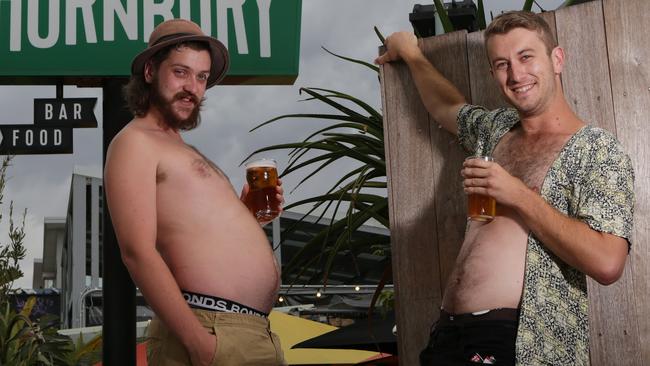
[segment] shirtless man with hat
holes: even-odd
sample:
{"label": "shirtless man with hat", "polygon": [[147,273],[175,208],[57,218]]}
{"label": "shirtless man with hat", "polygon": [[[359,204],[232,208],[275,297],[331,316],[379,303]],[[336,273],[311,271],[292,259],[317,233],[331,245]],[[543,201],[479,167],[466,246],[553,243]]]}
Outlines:
{"label": "shirtless man with hat", "polygon": [[[127,103],[135,117],[112,141],[108,151],[105,170],[105,186],[109,208],[124,263],[134,281],[156,314],[149,328],[148,356],[150,365],[280,365],[285,363],[277,336],[270,331],[267,315],[275,302],[279,285],[279,270],[266,235],[244,203],[249,188],[245,185],[239,198],[223,171],[183,140],[180,131],[194,129],[198,124],[205,91],[223,79],[229,64],[228,52],[220,41],[204,34],[196,24],[187,20],[175,19],[163,22],[152,31],[147,48],[133,59],[131,80],[124,90]],[[277,187],[278,202],[283,202],[282,189]]]}

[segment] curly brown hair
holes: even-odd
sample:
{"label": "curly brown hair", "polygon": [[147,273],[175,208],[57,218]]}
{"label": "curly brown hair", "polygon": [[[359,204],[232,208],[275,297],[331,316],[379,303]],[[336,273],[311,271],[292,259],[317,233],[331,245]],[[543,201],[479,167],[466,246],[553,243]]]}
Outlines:
{"label": "curly brown hair", "polygon": [[[141,73],[136,75],[132,75],[129,81],[122,89],[128,110],[137,117],[142,117],[146,115],[151,105],[152,91],[152,84],[147,82]],[[171,45],[162,49],[153,55],[149,60],[152,64],[153,69],[157,70],[162,62],[168,58],[169,54],[172,49],[179,49],[183,47],[187,47],[194,50],[210,50],[209,46],[206,42],[189,41]]]}

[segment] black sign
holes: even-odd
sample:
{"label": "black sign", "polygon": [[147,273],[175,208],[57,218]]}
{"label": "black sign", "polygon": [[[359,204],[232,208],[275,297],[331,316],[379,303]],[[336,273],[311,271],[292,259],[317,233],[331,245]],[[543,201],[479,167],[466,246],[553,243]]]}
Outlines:
{"label": "black sign", "polygon": [[39,126],[60,127],[97,127],[97,121],[94,112],[94,108],[98,98],[66,98],[64,99],[34,99],[34,124]]}
{"label": "black sign", "polygon": [[72,153],[73,149],[72,144],[73,136],[71,127],[45,127],[30,125],[0,125],[0,154],[57,154]]}

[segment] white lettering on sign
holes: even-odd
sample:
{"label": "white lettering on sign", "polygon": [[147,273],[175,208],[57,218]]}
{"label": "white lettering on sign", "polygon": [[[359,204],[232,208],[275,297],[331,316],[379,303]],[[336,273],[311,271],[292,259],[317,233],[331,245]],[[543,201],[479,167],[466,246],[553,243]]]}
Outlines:
{"label": "white lettering on sign", "polygon": [[137,32],[138,27],[137,20],[137,2],[133,1],[128,1],[126,10],[121,1],[105,0],[104,3],[103,15],[104,33],[104,41],[115,41],[115,15],[118,18],[129,40],[137,40],[138,33]]}
{"label": "white lettering on sign", "polygon": [[237,52],[240,54],[248,54],[248,46],[243,14],[243,5],[246,0],[220,0],[217,10],[217,16],[218,38],[228,49],[228,41],[229,37],[228,32],[228,25],[227,18],[228,10],[231,10],[234,18],[235,32],[237,44]]}
{"label": "white lettering on sign", "polygon": [[80,103],[74,103],[73,106],[73,119],[76,120],[81,120],[81,116],[82,106]]}
{"label": "white lettering on sign", "polygon": [[47,131],[45,130],[41,130],[39,134],[39,141],[41,146],[45,146],[47,144],[48,136]]}
{"label": "white lettering on sign", "polygon": [[66,30],[66,36],[65,43],[68,45],[77,45],[77,39],[76,35],[77,31],[77,10],[81,7],[82,13],[82,20],[86,37],[87,43],[97,43],[97,39],[92,10],[92,6],[96,0],[66,0],[66,22],[65,26]]}
{"label": "white lettering on sign", "polygon": [[48,103],[46,103],[45,106],[45,119],[47,120],[51,120],[53,116],[53,105]]}
{"label": "white lettering on sign", "polygon": [[[55,105],[51,103],[44,103],[44,120],[53,120]],[[82,103],[73,103],[72,106],[73,120],[82,120]],[[59,108],[58,113],[58,120],[68,120],[68,112],[65,104],[56,104]]]}
{"label": "white lettering on sign", "polygon": [[260,44],[260,57],[265,58],[271,57],[270,34],[270,10],[271,0],[257,0],[257,3],[259,11]]}
{"label": "white lettering on sign", "polygon": [[21,51],[21,39],[22,21],[21,12],[22,14],[21,0],[12,0],[10,4],[11,5],[10,10],[11,15],[10,20],[10,51]]}
{"label": "white lettering on sign", "polygon": [[211,5],[211,0],[201,0],[200,2],[201,12],[200,25],[202,29],[205,34],[211,34],[212,25],[211,18],[212,20]]}
{"label": "white lettering on sign", "polygon": [[180,0],[180,18],[191,20],[191,7],[190,0]]}
{"label": "white lettering on sign", "polygon": [[154,3],[154,0],[143,0],[143,17],[144,15],[143,24],[143,40],[145,43],[148,42],[149,35],[150,35],[154,28],[154,19],[157,15],[161,16],[166,20],[174,18],[172,11],[172,7],[174,4],[174,0],[165,0],[159,3]]}
{"label": "white lettering on sign", "polygon": [[25,135],[25,145],[28,146],[32,146],[33,142],[33,131],[31,130],[26,130]]}
{"label": "white lettering on sign", "polygon": [[38,28],[39,24],[38,20],[39,16],[39,4],[42,1],[36,0],[29,0],[27,10],[32,16],[28,17],[28,37],[31,44],[37,48],[49,48],[55,45],[59,36],[59,0],[49,0],[49,7],[48,14],[49,14],[47,35],[44,39],[40,37]]}
{"label": "white lettering on sign", "polygon": [[54,145],[56,146],[60,146],[62,143],[62,131],[59,129],[55,129],[54,132]]}
{"label": "white lettering on sign", "polygon": [[[138,40],[139,19],[142,21],[142,40],[145,44],[153,30],[155,17],[161,17],[166,20],[176,17],[172,11],[177,3],[180,18],[190,19],[192,0],[143,0],[143,11],[140,19],[138,13],[138,0],[103,0],[103,42],[115,41],[116,23],[121,26],[129,40]],[[228,15],[232,13],[237,48],[236,52],[240,54],[249,54],[249,48],[243,6],[246,0],[199,0],[200,26],[206,34],[212,35],[212,18],[216,14],[217,28],[217,37],[228,47],[229,34]],[[62,18],[60,8],[60,0],[27,0],[26,34],[30,45],[37,48],[50,48],[56,45],[60,40]],[[97,0],[64,0],[65,27],[64,40],[65,45],[79,45],[77,37],[78,21],[82,22],[86,43],[98,43],[98,36],[93,11],[98,11]],[[10,0],[9,50],[13,52],[21,51],[24,31],[22,17],[24,0]],[[272,0],[256,0],[259,17],[260,56],[266,58],[271,57],[270,9]],[[48,5],[47,33],[39,28],[39,15],[45,5]],[[216,13],[211,12],[213,3],[216,7]]]}
{"label": "white lettering on sign", "polygon": [[38,136],[36,141],[34,139],[34,130],[29,129],[25,130],[23,135],[21,136],[21,129],[12,129],[12,146],[18,146],[22,138],[24,141],[24,146],[33,146],[35,142],[37,146],[42,147],[48,146],[48,142],[51,140],[53,142],[53,146],[61,146],[63,141],[62,140],[62,129],[53,129],[51,134],[48,130],[42,129],[37,132]]}
{"label": "white lettering on sign", "polygon": [[67,114],[66,109],[64,104],[62,104],[59,113],[58,120],[67,120]]}

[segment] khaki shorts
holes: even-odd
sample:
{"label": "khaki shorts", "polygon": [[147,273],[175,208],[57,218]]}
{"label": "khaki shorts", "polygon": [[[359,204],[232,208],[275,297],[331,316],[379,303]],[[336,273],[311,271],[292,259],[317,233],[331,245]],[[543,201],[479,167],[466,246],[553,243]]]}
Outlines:
{"label": "khaki shorts", "polygon": [[[246,314],[217,312],[199,309],[191,309],[204,327],[217,336],[217,348],[211,365],[222,366],[243,366],[247,365],[256,366],[269,366],[286,365],[278,336],[270,331],[270,324],[267,318]],[[151,322],[148,328],[147,356],[149,366],[164,366],[191,365],[187,351],[177,339],[163,324],[156,316]]]}

